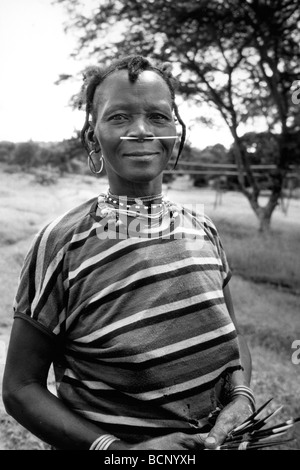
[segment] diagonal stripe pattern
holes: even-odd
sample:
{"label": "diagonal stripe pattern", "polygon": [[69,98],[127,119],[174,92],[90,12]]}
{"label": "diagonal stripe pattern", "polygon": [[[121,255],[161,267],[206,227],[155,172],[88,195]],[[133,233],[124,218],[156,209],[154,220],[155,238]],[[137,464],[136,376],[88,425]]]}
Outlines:
{"label": "diagonal stripe pattern", "polygon": [[158,234],[151,238],[130,237],[123,239],[98,238],[97,233],[103,219],[98,212],[98,198],[94,198],[53,221],[36,236],[25,260],[14,304],[15,316],[27,320],[60,345],[60,355],[54,362],[57,384],[57,393],[71,409],[97,424],[108,433],[133,442],[175,431],[193,432],[195,421],[200,427],[207,424],[207,417],[217,406],[219,384],[225,375],[241,367],[236,331],[227,310],[223,295],[223,287],[229,281],[231,273],[217,230],[211,220],[202,214],[197,219],[197,213],[177,209],[180,214],[168,237]]}

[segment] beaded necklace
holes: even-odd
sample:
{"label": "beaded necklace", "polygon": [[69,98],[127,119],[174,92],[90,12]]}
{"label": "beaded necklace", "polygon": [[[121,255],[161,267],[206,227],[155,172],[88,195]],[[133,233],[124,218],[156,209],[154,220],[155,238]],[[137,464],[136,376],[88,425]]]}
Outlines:
{"label": "beaded necklace", "polygon": [[109,189],[108,189],[107,193],[99,196],[98,203],[101,205],[100,212],[103,217],[110,216],[115,217],[116,221],[116,225],[120,225],[119,215],[123,215],[127,217],[139,217],[148,220],[153,227],[153,222],[161,223],[165,215],[169,213],[172,222],[178,215],[178,208],[165,198],[163,193],[147,196],[141,196],[136,198],[124,196],[113,195]]}
{"label": "beaded necklace", "polygon": [[154,195],[148,196],[143,196],[135,198],[128,197],[124,196],[117,196],[113,194],[108,190],[105,201],[121,214],[127,215],[133,217],[140,216],[138,217],[146,218],[151,220],[158,219],[168,212],[167,205],[164,197],[162,193]]}
{"label": "beaded necklace", "polygon": [[[124,196],[119,196],[112,194],[109,189],[106,198],[106,202],[115,205],[122,207],[126,207],[128,209],[132,209],[132,206],[134,206],[138,209],[154,209],[163,207],[164,197],[162,193],[156,195],[150,196],[143,196],[135,198]],[[127,204],[124,204],[126,200]]]}

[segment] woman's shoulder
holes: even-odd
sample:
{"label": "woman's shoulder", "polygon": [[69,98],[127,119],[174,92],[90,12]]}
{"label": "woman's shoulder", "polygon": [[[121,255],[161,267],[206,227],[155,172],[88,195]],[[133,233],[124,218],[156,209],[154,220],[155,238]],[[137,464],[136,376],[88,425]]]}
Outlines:
{"label": "woman's shoulder", "polygon": [[204,230],[211,232],[215,236],[219,235],[215,224],[211,218],[207,214],[204,209],[204,204],[181,204],[176,202],[168,201],[169,204],[177,208],[177,210],[180,210],[183,215],[187,215],[196,219],[198,223],[202,226]]}
{"label": "woman's shoulder", "polygon": [[94,221],[90,216],[93,206],[97,201],[97,196],[84,202],[61,214],[47,223],[36,235],[33,242],[36,245],[43,246],[46,251],[54,253],[68,246],[77,234],[85,232],[89,230]]}
{"label": "woman's shoulder", "polygon": [[197,227],[204,231],[204,232],[214,245],[219,238],[219,234],[215,224],[211,218],[205,211],[203,204],[186,204],[188,205],[183,204],[179,205],[177,204],[183,215],[194,219],[197,223]]}
{"label": "woman's shoulder", "polygon": [[206,214],[203,215],[204,223],[205,227],[215,236],[219,235],[215,224],[210,217]]}

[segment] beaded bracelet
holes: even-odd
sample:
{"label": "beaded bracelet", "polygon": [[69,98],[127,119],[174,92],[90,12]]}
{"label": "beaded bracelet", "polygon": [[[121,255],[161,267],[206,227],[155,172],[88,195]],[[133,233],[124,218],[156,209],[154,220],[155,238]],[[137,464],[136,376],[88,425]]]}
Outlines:
{"label": "beaded bracelet", "polygon": [[244,396],[248,398],[249,400],[253,411],[255,411],[256,407],[256,404],[254,396],[252,389],[246,386],[242,385],[238,386],[235,386],[232,391],[231,394],[231,399],[232,399],[237,396]]}
{"label": "beaded bracelet", "polygon": [[102,435],[96,439],[91,445],[89,449],[90,450],[107,450],[114,441],[121,440],[112,435]]}

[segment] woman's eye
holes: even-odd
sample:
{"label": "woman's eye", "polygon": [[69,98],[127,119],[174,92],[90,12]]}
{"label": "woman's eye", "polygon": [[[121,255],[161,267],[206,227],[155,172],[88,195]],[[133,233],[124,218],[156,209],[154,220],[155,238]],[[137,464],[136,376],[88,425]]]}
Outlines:
{"label": "woman's eye", "polygon": [[158,113],[155,113],[151,115],[151,118],[155,120],[161,121],[165,120],[169,120],[168,119],[167,117],[163,115]]}
{"label": "woman's eye", "polygon": [[117,121],[126,120],[127,116],[126,118],[126,115],[121,114],[117,114],[112,116],[108,119],[110,120]]}

